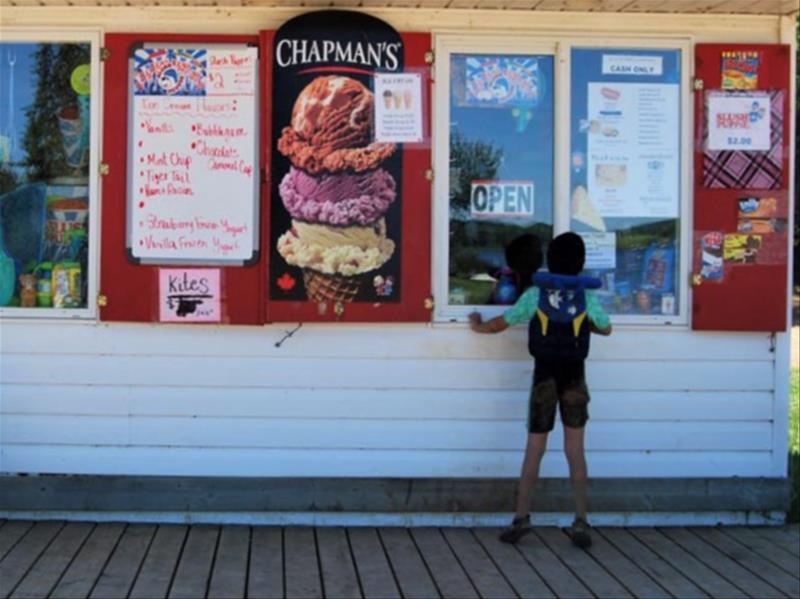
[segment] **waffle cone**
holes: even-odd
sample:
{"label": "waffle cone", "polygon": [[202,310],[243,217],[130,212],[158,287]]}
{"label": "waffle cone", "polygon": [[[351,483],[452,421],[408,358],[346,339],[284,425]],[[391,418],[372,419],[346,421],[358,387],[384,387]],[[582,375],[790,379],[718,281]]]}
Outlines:
{"label": "waffle cone", "polygon": [[363,280],[363,276],[353,276],[331,275],[308,269],[303,269],[303,276],[307,296],[309,300],[318,301],[333,301],[350,302],[354,300],[359,291]]}

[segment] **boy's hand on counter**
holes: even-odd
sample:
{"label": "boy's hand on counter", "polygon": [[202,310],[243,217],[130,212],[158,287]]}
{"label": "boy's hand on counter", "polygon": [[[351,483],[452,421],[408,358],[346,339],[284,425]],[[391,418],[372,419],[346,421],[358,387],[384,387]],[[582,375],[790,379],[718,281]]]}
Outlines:
{"label": "boy's hand on counter", "polygon": [[478,333],[496,333],[501,332],[508,328],[508,325],[503,317],[501,316],[496,317],[484,322],[480,314],[476,312],[474,312],[468,315],[471,330]]}
{"label": "boy's hand on counter", "polygon": [[480,313],[476,312],[471,312],[468,316],[469,323],[472,330],[477,332],[476,329],[478,327],[482,324],[482,317]]}

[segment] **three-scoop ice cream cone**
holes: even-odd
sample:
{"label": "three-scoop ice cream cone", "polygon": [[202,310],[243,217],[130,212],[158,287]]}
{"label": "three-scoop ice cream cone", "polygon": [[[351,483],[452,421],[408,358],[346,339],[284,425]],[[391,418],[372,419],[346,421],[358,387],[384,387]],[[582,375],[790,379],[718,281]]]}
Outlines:
{"label": "three-scoop ice cream cone", "polygon": [[385,214],[396,197],[396,183],[390,174],[378,166],[395,151],[395,144],[372,142],[374,105],[373,94],[357,80],[341,76],[323,76],[315,79],[303,89],[295,102],[290,126],[284,128],[277,147],[293,164],[279,185],[280,196],[292,219],[292,227],[278,239],[277,250],[287,263],[302,269],[307,297],[316,301],[354,301],[368,273],[377,270],[391,258],[395,250],[395,243],[386,237]]}

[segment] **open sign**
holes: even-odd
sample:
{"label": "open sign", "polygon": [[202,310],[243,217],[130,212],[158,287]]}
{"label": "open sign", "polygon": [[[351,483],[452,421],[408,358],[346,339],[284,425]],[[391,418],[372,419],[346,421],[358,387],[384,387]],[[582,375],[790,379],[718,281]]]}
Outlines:
{"label": "open sign", "polygon": [[476,180],[471,183],[470,212],[472,216],[477,218],[494,217],[529,217],[534,215],[534,181],[500,180]]}

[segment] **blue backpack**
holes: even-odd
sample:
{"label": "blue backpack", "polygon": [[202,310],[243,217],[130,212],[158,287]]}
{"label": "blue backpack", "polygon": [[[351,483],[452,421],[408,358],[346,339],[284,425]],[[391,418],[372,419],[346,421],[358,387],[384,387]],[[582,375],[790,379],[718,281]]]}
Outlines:
{"label": "blue backpack", "polygon": [[586,298],[585,289],[595,289],[601,287],[601,281],[595,277],[563,275],[544,273],[534,275],[533,284],[539,288],[539,300],[536,312],[529,324],[529,351],[534,358],[541,359],[580,360],[588,357],[590,332],[586,309]]}

